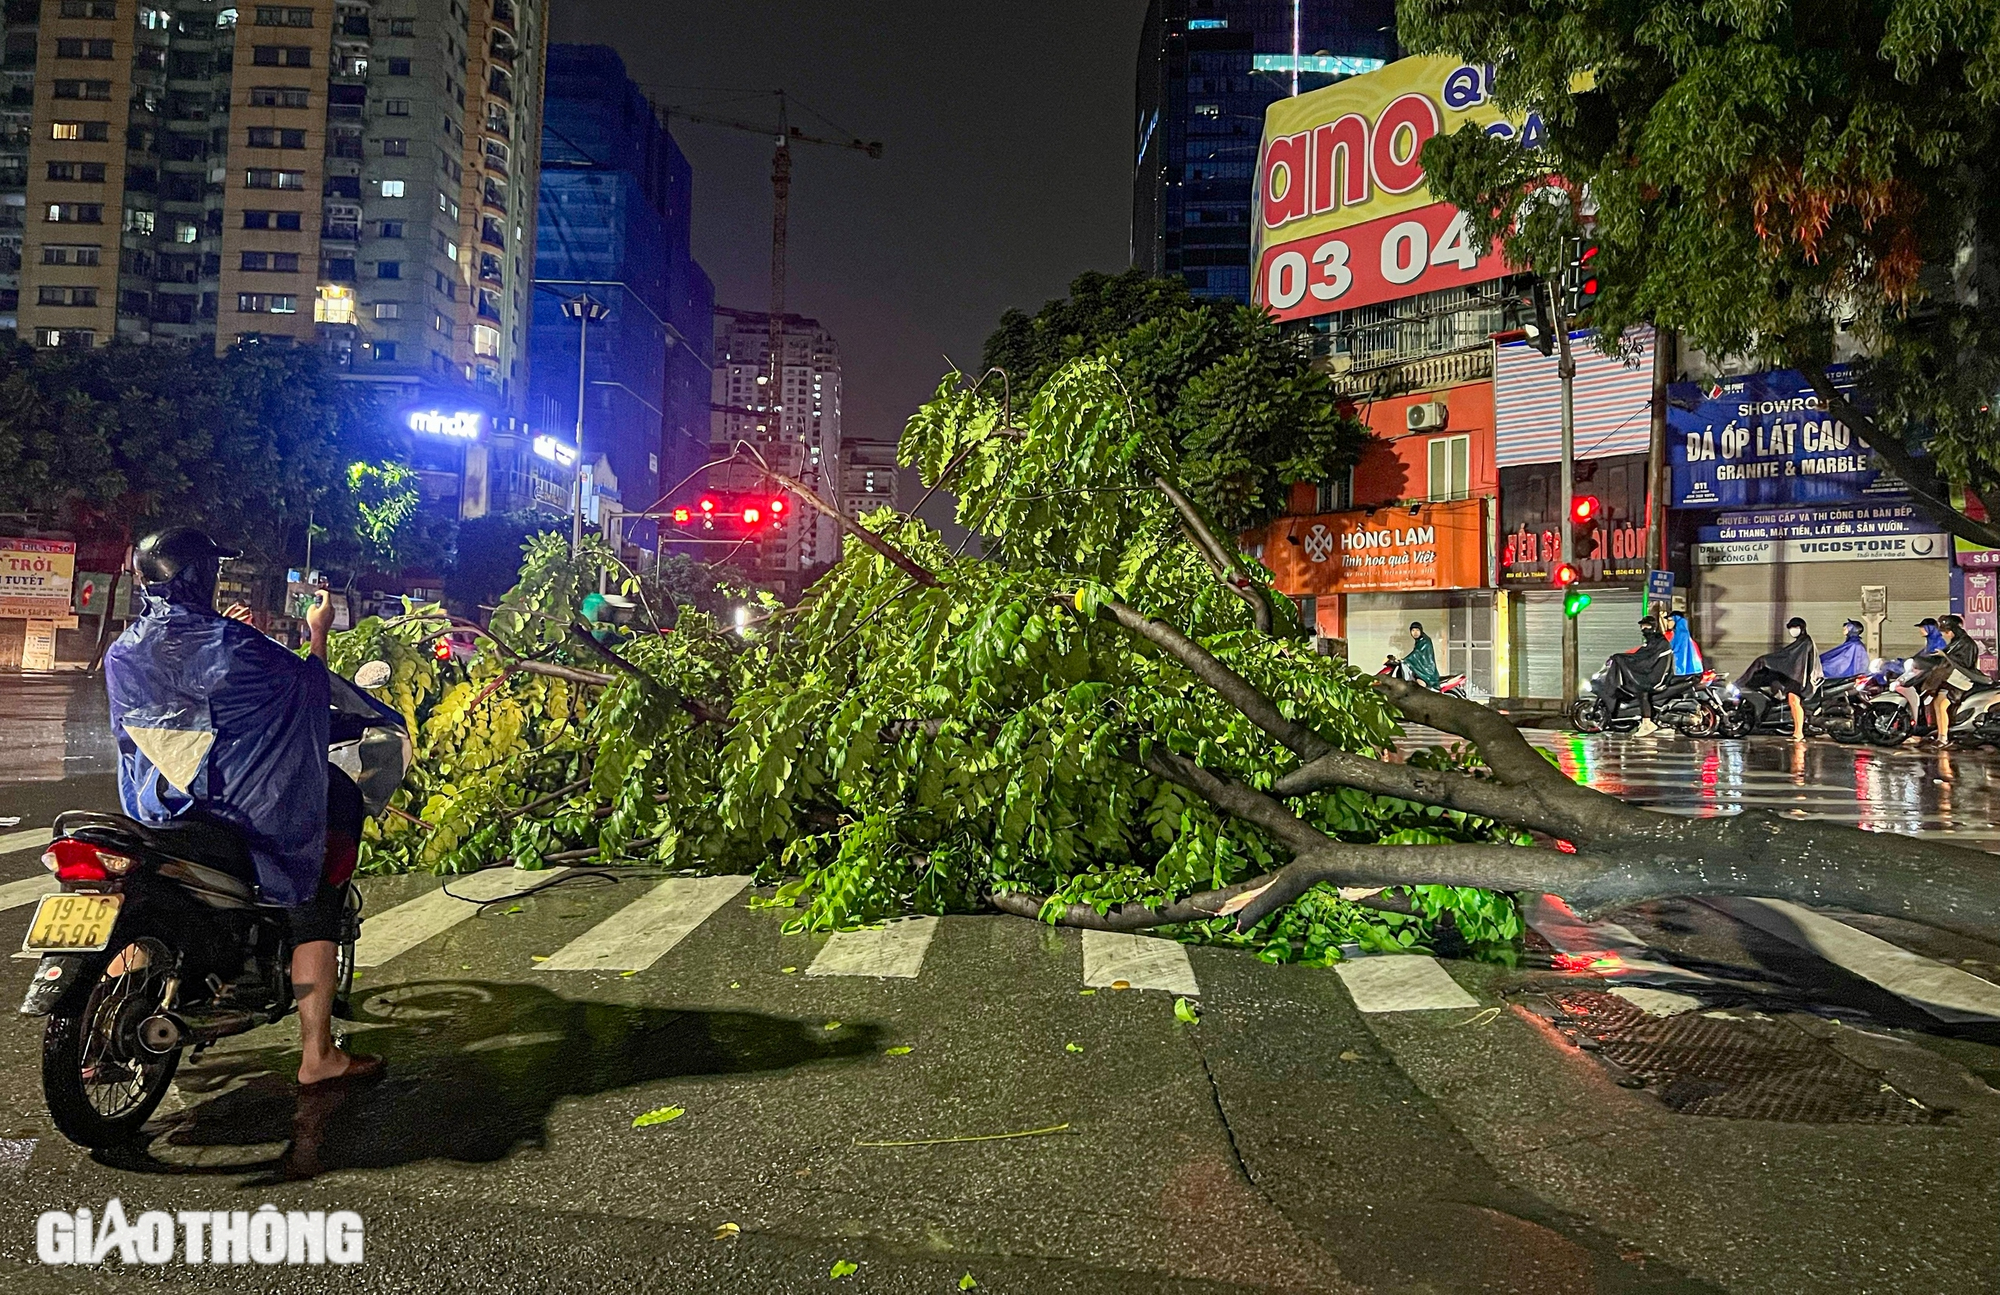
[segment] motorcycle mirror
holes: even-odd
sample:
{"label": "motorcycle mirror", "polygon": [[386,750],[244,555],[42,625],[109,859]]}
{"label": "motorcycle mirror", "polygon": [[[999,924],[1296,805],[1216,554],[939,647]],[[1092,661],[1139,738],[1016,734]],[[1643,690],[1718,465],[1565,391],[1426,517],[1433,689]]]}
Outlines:
{"label": "motorcycle mirror", "polygon": [[353,680],[356,686],[366,690],[378,689],[388,684],[392,676],[392,670],[387,662],[380,660],[372,660],[363,664],[356,670]]}

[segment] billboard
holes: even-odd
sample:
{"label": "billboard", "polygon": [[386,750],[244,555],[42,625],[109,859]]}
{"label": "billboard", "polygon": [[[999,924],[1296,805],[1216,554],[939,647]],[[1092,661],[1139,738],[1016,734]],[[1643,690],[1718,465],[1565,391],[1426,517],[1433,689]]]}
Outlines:
{"label": "billboard", "polygon": [[1266,112],[1253,205],[1253,299],[1282,319],[1301,318],[1499,278],[1508,272],[1495,247],[1473,245],[1463,213],[1429,194],[1420,158],[1425,141],[1470,123],[1529,148],[1540,147],[1544,129],[1536,113],[1518,124],[1503,120],[1492,101],[1492,68],[1447,57],[1412,57],[1311,93],[1277,101]]}
{"label": "billboard", "polygon": [[[1799,372],[1784,370],[1726,379],[1706,390],[1694,383],[1676,383],[1669,388],[1668,435],[1672,506],[1682,508],[1728,508],[1843,503],[1882,498],[1899,499],[1907,493],[1901,480],[1877,468],[1872,452],[1844,425],[1823,409],[1823,402]],[[1851,376],[1838,366],[1828,372],[1839,390],[1852,393]]]}
{"label": "billboard", "polygon": [[1265,530],[1261,561],[1274,573],[1276,588],[1291,596],[1482,587],[1485,583],[1483,500],[1472,499],[1449,502],[1401,505],[1340,513],[1279,517]]}
{"label": "billboard", "polygon": [[1698,565],[1713,566],[1832,561],[1926,559],[1942,557],[1948,550],[1950,540],[1910,504],[1884,501],[1853,506],[1719,514],[1713,523],[1697,528],[1693,555]]}
{"label": "billboard", "polygon": [[56,619],[70,616],[76,545],[68,541],[0,537],[0,618]]}
{"label": "billboard", "polygon": [[[1647,455],[1639,453],[1576,461],[1574,480],[1577,495],[1590,494],[1600,500],[1599,520],[1573,560],[1582,583],[1637,583],[1646,580],[1649,571],[1646,502]],[[1500,549],[1497,566],[1501,586],[1511,588],[1549,588],[1561,556],[1561,524],[1566,505],[1560,490],[1560,464],[1540,463],[1499,469]]]}

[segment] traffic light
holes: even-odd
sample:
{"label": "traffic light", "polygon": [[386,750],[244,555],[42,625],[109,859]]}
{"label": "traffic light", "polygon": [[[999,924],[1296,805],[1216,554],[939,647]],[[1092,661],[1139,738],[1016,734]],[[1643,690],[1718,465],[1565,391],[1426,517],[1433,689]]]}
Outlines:
{"label": "traffic light", "polygon": [[1564,600],[1564,610],[1566,617],[1575,617],[1583,610],[1589,606],[1592,600],[1591,595],[1584,592],[1579,588],[1571,586],[1566,593]]}
{"label": "traffic light", "polygon": [[747,527],[754,527],[762,521],[762,512],[759,508],[753,506],[742,509],[742,519]]}
{"label": "traffic light", "polygon": [[1581,315],[1594,303],[1600,288],[1600,280],[1597,263],[1600,252],[1600,245],[1593,239],[1579,237],[1571,240],[1571,255],[1563,273],[1564,314],[1571,319]]}
{"label": "traffic light", "polygon": [[451,661],[453,653],[449,636],[437,638],[431,646],[431,653],[437,661],[447,663]]}
{"label": "traffic light", "polygon": [[1574,526],[1581,527],[1594,524],[1601,510],[1600,500],[1594,495],[1576,495],[1570,500],[1570,517]]}
{"label": "traffic light", "polygon": [[1553,573],[1553,582],[1557,587],[1566,589],[1575,584],[1579,578],[1579,574],[1575,566],[1567,562],[1563,562],[1557,565]]}
{"label": "traffic light", "polygon": [[1544,356],[1549,356],[1553,353],[1555,341],[1555,328],[1550,297],[1551,287],[1545,280],[1538,278],[1533,282],[1530,293],[1534,315],[1533,321],[1524,327],[1530,343]]}

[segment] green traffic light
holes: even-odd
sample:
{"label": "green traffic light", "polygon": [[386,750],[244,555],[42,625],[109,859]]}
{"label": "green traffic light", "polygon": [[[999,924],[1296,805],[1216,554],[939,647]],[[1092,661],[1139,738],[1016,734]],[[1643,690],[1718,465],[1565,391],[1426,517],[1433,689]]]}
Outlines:
{"label": "green traffic light", "polygon": [[1575,617],[1583,610],[1589,606],[1592,600],[1590,595],[1579,590],[1573,588],[1565,594],[1564,609],[1566,616]]}

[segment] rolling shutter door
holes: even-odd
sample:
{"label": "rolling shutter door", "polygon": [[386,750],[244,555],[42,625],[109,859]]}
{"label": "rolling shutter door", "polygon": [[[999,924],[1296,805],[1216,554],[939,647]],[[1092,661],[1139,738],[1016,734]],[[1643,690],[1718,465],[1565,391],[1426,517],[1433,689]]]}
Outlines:
{"label": "rolling shutter door", "polygon": [[1349,659],[1357,668],[1372,674],[1380,669],[1386,656],[1393,654],[1400,657],[1410,648],[1408,625],[1413,620],[1424,620],[1435,636],[1437,630],[1423,611],[1396,604],[1402,601],[1399,597],[1371,597],[1355,595],[1348,598],[1346,627]]}
{"label": "rolling shutter door", "polygon": [[1642,639],[1637,623],[1642,611],[1644,591],[1622,588],[1587,588],[1593,603],[1579,615],[1578,684],[1579,695],[1587,688],[1589,679],[1601,668],[1609,657],[1638,646]]}

